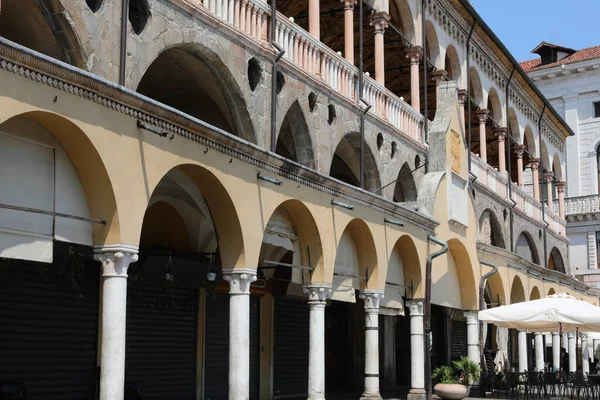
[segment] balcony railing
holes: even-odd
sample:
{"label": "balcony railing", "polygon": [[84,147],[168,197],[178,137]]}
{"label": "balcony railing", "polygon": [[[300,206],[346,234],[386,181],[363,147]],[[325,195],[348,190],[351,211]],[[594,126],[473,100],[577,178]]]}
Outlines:
{"label": "balcony railing", "polygon": [[[585,196],[571,197],[565,199],[565,215],[582,214],[600,212],[600,196],[599,194]],[[555,213],[558,213],[558,202],[556,199],[554,202],[554,209]]]}
{"label": "balcony railing", "polygon": [[[351,101],[359,103],[358,88],[358,68],[311,35],[284,15],[278,12],[275,30],[275,41],[285,52],[281,61],[289,63],[312,76],[317,77],[332,90]],[[370,113],[380,118],[391,125],[400,132],[417,141],[421,141],[424,117],[405,102],[369,76],[363,75],[363,97],[371,106]],[[267,23],[271,14],[271,10],[264,0],[203,0],[202,4],[213,16],[233,26],[253,40],[259,42],[267,38],[268,27]]]}

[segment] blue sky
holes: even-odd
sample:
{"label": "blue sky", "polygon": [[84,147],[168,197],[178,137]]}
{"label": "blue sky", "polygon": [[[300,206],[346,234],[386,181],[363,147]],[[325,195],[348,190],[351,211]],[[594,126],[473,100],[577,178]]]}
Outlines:
{"label": "blue sky", "polygon": [[524,61],[538,57],[530,53],[533,48],[543,41],[577,49],[600,45],[600,0],[470,0],[473,6],[518,61]]}

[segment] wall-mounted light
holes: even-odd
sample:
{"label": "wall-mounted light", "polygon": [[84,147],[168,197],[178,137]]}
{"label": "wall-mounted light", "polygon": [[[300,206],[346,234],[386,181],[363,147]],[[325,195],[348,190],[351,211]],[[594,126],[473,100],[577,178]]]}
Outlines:
{"label": "wall-mounted light", "polygon": [[387,224],[395,225],[400,227],[404,227],[404,224],[400,221],[399,221],[392,219],[388,218],[384,218],[384,223],[389,223]]}
{"label": "wall-mounted light", "polygon": [[355,207],[349,204],[341,202],[334,200],[332,200],[331,203],[333,205],[350,210],[354,210]]}
{"label": "wall-mounted light", "polygon": [[207,276],[207,280],[211,282],[215,281],[217,275],[213,265],[214,256],[211,256],[208,267],[208,271],[206,275]]}
{"label": "wall-mounted light", "polygon": [[258,175],[257,173],[257,178],[266,182],[277,185],[278,186],[282,186],[284,182],[280,180],[273,178],[265,176],[259,173]]}

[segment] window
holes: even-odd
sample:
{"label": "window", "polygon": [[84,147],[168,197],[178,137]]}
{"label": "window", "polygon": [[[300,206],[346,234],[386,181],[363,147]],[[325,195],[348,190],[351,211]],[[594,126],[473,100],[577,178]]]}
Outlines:
{"label": "window", "polygon": [[594,107],[594,118],[600,118],[600,102],[595,102],[593,103]]}

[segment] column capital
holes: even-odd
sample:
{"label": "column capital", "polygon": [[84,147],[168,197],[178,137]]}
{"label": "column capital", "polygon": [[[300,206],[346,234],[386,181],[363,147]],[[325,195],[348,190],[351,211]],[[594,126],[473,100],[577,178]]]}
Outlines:
{"label": "column capital", "polygon": [[417,45],[406,49],[405,48],[406,56],[409,60],[410,59],[411,64],[419,64],[423,55],[423,49],[421,46]]}
{"label": "column capital", "polygon": [[116,245],[94,246],[94,259],[102,264],[102,276],[107,277],[118,277],[127,278],[128,266],[138,260],[138,247],[118,244]]}
{"label": "column capital", "polygon": [[473,325],[478,324],[478,311],[468,310],[463,312],[464,317],[467,319],[467,325]]}
{"label": "column capital", "polygon": [[424,314],[424,300],[422,299],[412,299],[414,300],[407,301],[406,304],[408,306],[410,315],[413,316],[423,316]]}
{"label": "column capital", "polygon": [[477,115],[480,124],[484,124],[487,122],[490,113],[488,109],[480,109],[475,112],[476,116]]}
{"label": "column capital", "polygon": [[557,182],[556,185],[555,184],[558,193],[564,193],[565,191],[566,182],[564,181],[559,181],[561,182]]}
{"label": "column capital", "polygon": [[328,283],[312,283],[310,284],[306,284],[303,288],[304,293],[308,294],[308,304],[325,304],[326,300],[330,298],[332,293],[332,285]]}
{"label": "column capital", "polygon": [[342,2],[344,6],[344,10],[354,10],[354,7],[357,2],[357,0],[340,0],[341,4]]}
{"label": "column capital", "polygon": [[567,336],[569,340],[571,339],[575,339],[575,333],[573,332],[569,332],[568,331]]}
{"label": "column capital", "polygon": [[551,332],[552,336],[558,336],[561,334],[558,332],[552,332],[552,334]]}
{"label": "column capital", "polygon": [[385,30],[388,26],[388,24],[391,18],[389,14],[385,12],[381,11],[375,13],[370,16],[370,26],[373,26],[375,30],[375,34],[383,34]]}
{"label": "column capital", "polygon": [[459,104],[462,105],[466,104],[468,99],[468,93],[466,89],[459,89],[457,93],[458,95]]}
{"label": "column capital", "polygon": [[494,129],[494,134],[498,137],[498,141],[501,142],[502,142],[506,139],[507,133],[507,128],[505,127],[499,127]]}
{"label": "column capital", "polygon": [[363,299],[365,304],[365,309],[370,310],[368,309],[379,310],[380,299],[384,297],[384,292],[381,290],[375,290],[367,289],[359,293],[359,298]]}
{"label": "column capital", "polygon": [[448,80],[448,72],[444,70],[440,69],[435,71],[430,74],[432,80],[435,82],[436,86],[438,86],[443,82],[449,81]]}
{"label": "column capital", "polygon": [[543,175],[546,182],[547,183],[551,183],[554,177],[554,172],[550,171],[545,171]]}
{"label": "column capital", "polygon": [[536,170],[536,172],[539,168],[540,159],[538,158],[532,158],[531,160],[530,158],[530,163],[532,170]]}
{"label": "column capital", "polygon": [[230,286],[229,294],[249,295],[250,291],[250,287],[251,283],[257,280],[256,274],[256,270],[250,269],[240,269],[226,269],[222,270],[223,278],[225,281],[229,282]]}
{"label": "column capital", "polygon": [[525,146],[521,144],[517,145],[516,145],[513,147],[516,155],[518,159],[522,159],[525,151]]}

